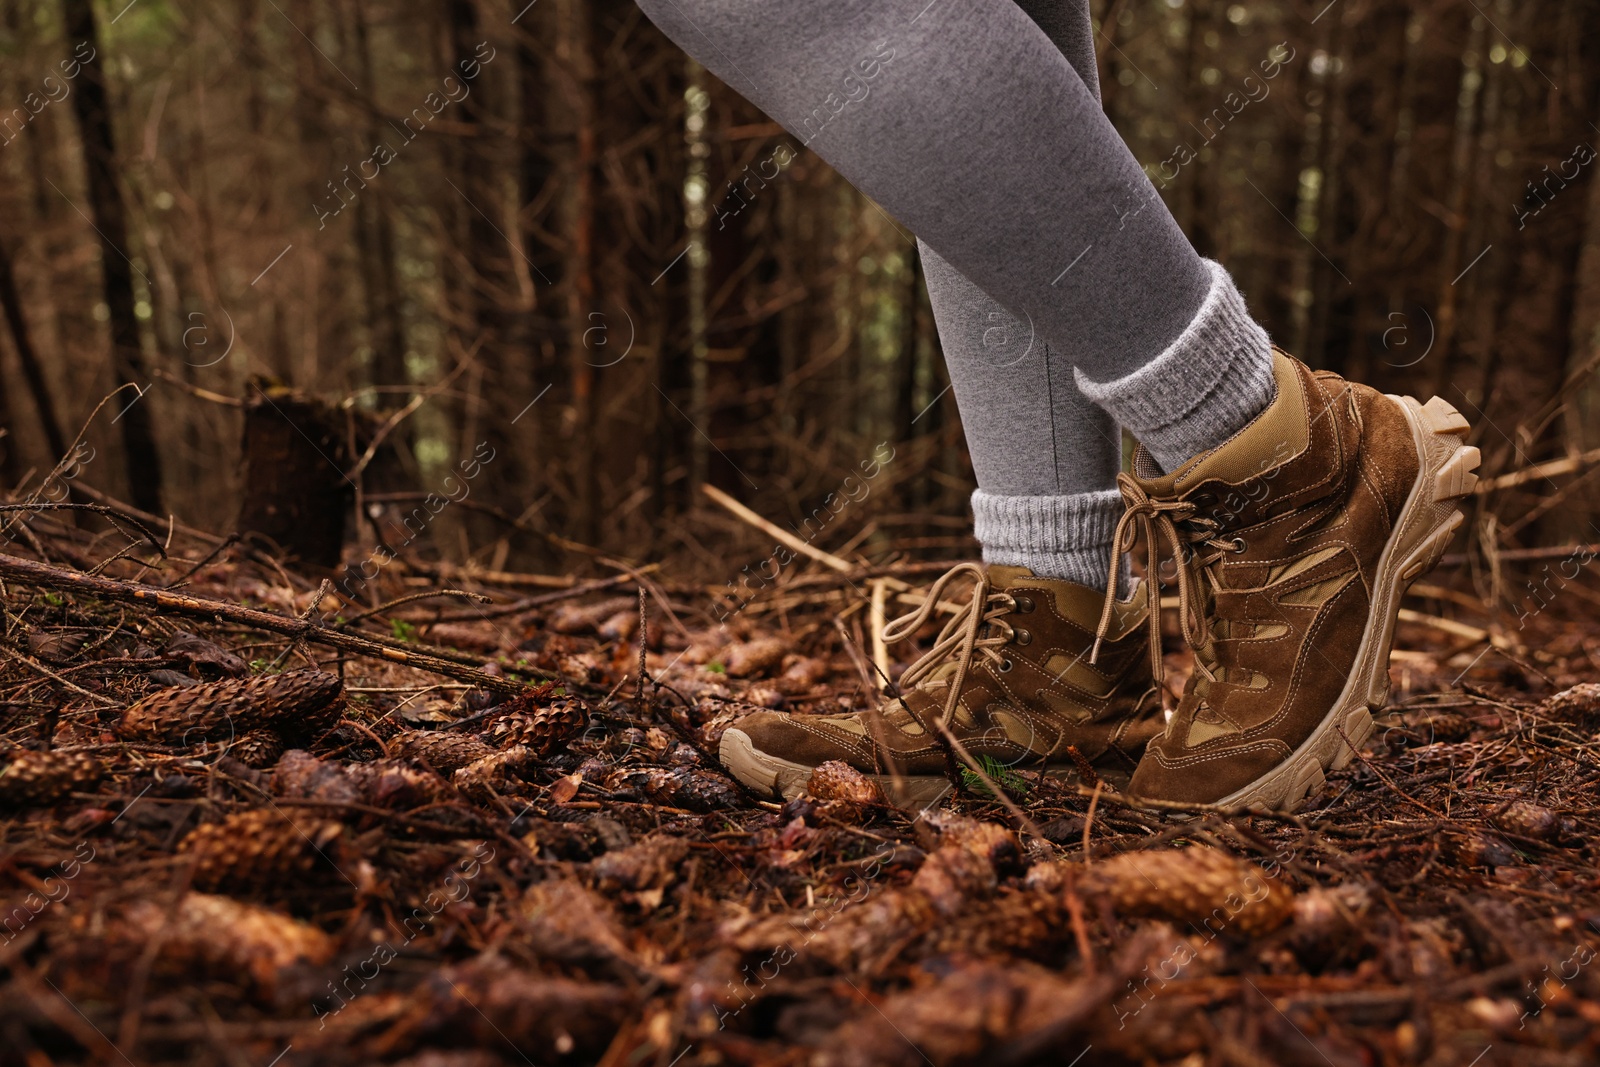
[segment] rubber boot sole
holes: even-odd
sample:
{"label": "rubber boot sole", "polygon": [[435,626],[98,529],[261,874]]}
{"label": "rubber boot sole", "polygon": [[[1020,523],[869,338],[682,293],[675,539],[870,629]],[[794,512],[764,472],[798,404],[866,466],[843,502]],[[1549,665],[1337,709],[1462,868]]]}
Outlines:
{"label": "rubber boot sole", "polygon": [[[752,790],[791,799],[802,794],[815,766],[784,759],[757,748],[749,736],[734,726],[723,732],[718,755],[724,767]],[[897,780],[891,775],[869,774],[865,776],[880,784],[891,803],[906,810],[920,810],[939,804],[953,789],[948,779],[942,776],[903,775]],[[1045,767],[1044,773],[1067,780],[1081,780],[1075,765]],[[1130,774],[1102,770],[1102,776],[1117,789],[1125,789]]]}

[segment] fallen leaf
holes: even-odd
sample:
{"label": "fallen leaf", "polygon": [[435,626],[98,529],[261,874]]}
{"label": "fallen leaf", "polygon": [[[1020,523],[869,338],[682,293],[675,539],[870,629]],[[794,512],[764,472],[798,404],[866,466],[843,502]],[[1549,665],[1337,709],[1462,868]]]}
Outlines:
{"label": "fallen leaf", "polygon": [[565,804],[576,795],[583,780],[583,775],[580,771],[557,780],[550,788],[549,797],[554,803]]}

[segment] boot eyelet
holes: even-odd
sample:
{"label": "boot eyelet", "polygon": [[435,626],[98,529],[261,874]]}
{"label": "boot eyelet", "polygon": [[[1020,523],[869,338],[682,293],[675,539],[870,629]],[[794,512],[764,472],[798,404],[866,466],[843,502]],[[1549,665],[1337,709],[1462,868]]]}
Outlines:
{"label": "boot eyelet", "polygon": [[1014,642],[1020,646],[1025,646],[1031,643],[1032,637],[1031,632],[1026,629],[1019,629],[1015,631]]}
{"label": "boot eyelet", "polygon": [[1232,544],[1232,551],[1236,554],[1243,554],[1247,549],[1246,543],[1242,537],[1234,537]]}
{"label": "boot eyelet", "polygon": [[1014,663],[1009,657],[1002,659],[997,666],[997,670],[1001,673],[1008,673],[1013,669]]}
{"label": "boot eyelet", "polygon": [[1013,597],[1016,607],[1017,613],[1030,613],[1034,608],[1034,604],[1033,599],[1025,595]]}

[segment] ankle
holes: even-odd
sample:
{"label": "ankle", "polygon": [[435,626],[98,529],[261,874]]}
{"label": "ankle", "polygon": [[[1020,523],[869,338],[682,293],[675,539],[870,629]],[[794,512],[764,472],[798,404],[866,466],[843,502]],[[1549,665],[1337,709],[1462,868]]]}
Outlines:
{"label": "ankle", "polygon": [[[1123,509],[1120,493],[1115,489],[1059,496],[1017,496],[993,494],[979,488],[972,496],[976,535],[982,546],[985,563],[1026,567],[1036,576],[1061,580],[1103,591],[1111,563],[1112,536]],[[1119,590],[1125,594],[1132,584],[1126,560],[1119,562]]]}
{"label": "ankle", "polygon": [[1208,260],[1213,283],[1198,312],[1183,333],[1155,358],[1124,377],[1098,384],[1077,372],[1079,389],[1128,428],[1164,470],[1170,472],[1189,458],[1221,444],[1263,411],[1275,396],[1271,340],[1263,329],[1254,321],[1226,269]]}

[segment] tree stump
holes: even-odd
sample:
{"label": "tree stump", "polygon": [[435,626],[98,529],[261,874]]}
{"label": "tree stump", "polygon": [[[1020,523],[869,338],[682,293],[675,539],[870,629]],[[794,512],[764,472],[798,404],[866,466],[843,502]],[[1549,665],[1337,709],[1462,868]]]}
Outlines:
{"label": "tree stump", "polygon": [[256,383],[245,405],[242,453],[245,465],[243,497],[237,524],[241,536],[255,534],[266,538],[290,556],[312,565],[332,567],[340,563],[346,519],[353,502],[354,487],[345,473],[354,461],[347,443],[346,418],[340,409],[282,386]]}

